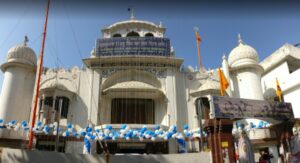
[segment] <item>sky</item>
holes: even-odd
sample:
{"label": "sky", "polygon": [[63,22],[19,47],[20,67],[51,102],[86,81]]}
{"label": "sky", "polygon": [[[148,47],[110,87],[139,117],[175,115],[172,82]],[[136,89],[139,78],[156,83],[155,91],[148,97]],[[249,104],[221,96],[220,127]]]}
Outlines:
{"label": "sky", "polygon": [[[165,37],[170,38],[176,53],[176,57],[184,59],[184,66],[192,65],[193,67],[197,66],[197,50],[195,36],[193,29],[196,26],[200,28],[199,33],[203,41],[200,46],[203,65],[207,68],[216,68],[221,65],[221,59],[224,54],[228,55],[233,48],[237,45],[237,35],[240,33],[244,42],[257,50],[260,60],[262,60],[286,43],[295,44],[300,42],[300,17],[299,2],[291,0],[280,1],[262,0],[243,0],[239,1],[233,0],[224,1],[220,0],[213,0],[209,2],[204,1],[154,0],[150,1],[142,0],[125,0],[121,1],[113,0],[108,2],[91,0],[80,1],[78,0],[52,0],[50,8],[45,50],[44,66],[55,68],[70,68],[74,66],[83,67],[82,59],[90,57],[90,51],[95,45],[96,38],[102,38],[101,28],[112,24],[119,21],[128,20],[129,16],[128,7],[132,7],[135,11],[136,19],[150,21],[159,24],[160,21],[166,29]],[[5,63],[7,52],[12,46],[22,43],[26,34],[29,38],[28,45],[39,55],[41,47],[42,34],[45,16],[46,1],[34,0],[10,1],[0,0],[0,64]],[[3,73],[0,73],[0,86],[2,86],[3,77]]]}

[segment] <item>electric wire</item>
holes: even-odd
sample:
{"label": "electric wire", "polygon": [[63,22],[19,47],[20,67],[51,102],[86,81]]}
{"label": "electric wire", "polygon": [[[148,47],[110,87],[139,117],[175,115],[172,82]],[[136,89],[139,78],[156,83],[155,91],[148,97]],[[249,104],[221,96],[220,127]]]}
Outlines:
{"label": "electric wire", "polygon": [[[81,60],[83,60],[83,56],[80,48],[78,42],[74,28],[70,19],[70,17],[68,13],[68,10],[64,1],[62,1],[63,6],[64,8],[65,14],[67,18],[69,24],[73,35],[73,37],[75,41],[76,48],[78,52],[78,54]],[[108,147],[107,142],[104,138],[104,143],[105,147],[103,149],[105,153],[109,155]],[[94,93],[91,93],[92,102],[94,103],[94,106],[98,106],[96,104],[95,96],[94,98]],[[100,129],[104,134],[104,130],[102,125],[101,118],[99,119]],[[92,86],[90,85],[90,81],[88,81],[88,82],[87,86],[88,85],[91,91],[92,91]],[[100,141],[100,146],[102,146],[102,144]],[[88,77],[87,80],[90,80],[89,79]],[[91,80],[94,80],[94,76],[93,79]],[[90,109],[92,109],[91,107]],[[94,73],[94,70],[93,71]]]}

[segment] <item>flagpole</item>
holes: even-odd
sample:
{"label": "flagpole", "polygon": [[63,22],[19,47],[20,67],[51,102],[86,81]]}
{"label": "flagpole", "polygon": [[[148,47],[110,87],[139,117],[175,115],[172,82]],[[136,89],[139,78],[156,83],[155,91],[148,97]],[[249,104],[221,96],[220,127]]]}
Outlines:
{"label": "flagpole", "polygon": [[201,39],[199,37],[199,32],[198,34],[199,28],[198,27],[194,27],[194,29],[196,37],[197,48],[198,54],[198,62],[200,71],[204,70],[203,69],[203,68],[200,52],[200,43],[201,41],[197,39]]}
{"label": "flagpole", "polygon": [[47,5],[45,20],[44,27],[42,43],[42,46],[38,63],[37,68],[37,73],[36,77],[37,77],[35,88],[35,90],[34,94],[35,94],[33,102],[33,108],[31,122],[29,140],[28,149],[30,150],[32,149],[33,139],[33,130],[36,118],[37,103],[38,103],[39,92],[41,76],[42,71],[43,67],[44,48],[45,44],[47,27],[48,21],[48,15],[50,4],[50,0],[48,0]]}

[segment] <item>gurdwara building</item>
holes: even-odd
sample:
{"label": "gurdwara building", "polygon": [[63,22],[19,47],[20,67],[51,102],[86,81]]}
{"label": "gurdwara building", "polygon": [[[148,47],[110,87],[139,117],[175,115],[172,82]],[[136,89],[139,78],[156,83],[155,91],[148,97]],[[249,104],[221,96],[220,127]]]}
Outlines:
{"label": "gurdwara building", "polygon": [[[39,93],[39,104],[37,116],[40,121],[46,124],[52,123],[59,120],[62,127],[66,127],[68,123],[74,124],[76,129],[85,128],[88,124],[97,127],[109,124],[114,128],[120,128],[122,124],[126,124],[133,128],[140,128],[145,125],[150,129],[157,125],[163,128],[168,128],[172,125],[177,125],[180,131],[185,123],[192,129],[198,130],[202,123],[202,119],[209,119],[212,115],[209,105],[213,96],[219,96],[220,87],[217,69],[212,69],[208,71],[200,71],[191,67],[184,68],[182,58],[177,58],[168,38],[164,37],[166,29],[162,24],[156,24],[148,21],[140,20],[131,17],[131,19],[115,23],[102,29],[102,37],[96,40],[96,46],[92,49],[90,57],[83,59],[84,68],[74,67],[70,69],[59,68],[61,69],[44,68]],[[297,99],[300,95],[300,48],[289,44],[284,45],[260,63],[256,50],[245,42],[239,37],[237,44],[229,54],[227,59],[225,55],[222,60],[222,69],[231,86],[226,90],[226,96],[237,98],[257,100],[273,100],[276,96],[276,89],[275,78],[279,80],[285,101],[292,103],[295,117],[300,117],[299,107],[300,103]],[[30,120],[31,107],[34,90],[37,60],[35,52],[24,43],[13,47],[8,51],[6,62],[1,65],[1,69],[4,75],[0,101],[0,117],[5,121],[18,120],[16,121]],[[157,152],[166,153],[178,153],[177,142],[169,141],[152,142],[146,140],[141,143],[133,142],[123,142],[111,144],[116,152],[129,151],[133,149],[145,150],[148,145]],[[82,148],[72,149],[72,144],[65,143],[65,152],[82,152]],[[10,131],[1,133],[2,138],[21,138]],[[275,157],[278,157],[277,147],[268,144],[261,146],[268,147]],[[192,143],[188,144],[188,151],[196,151],[199,146]],[[202,109],[197,109],[200,104]],[[41,139],[39,145],[43,144]],[[255,119],[248,121],[255,122]]]}

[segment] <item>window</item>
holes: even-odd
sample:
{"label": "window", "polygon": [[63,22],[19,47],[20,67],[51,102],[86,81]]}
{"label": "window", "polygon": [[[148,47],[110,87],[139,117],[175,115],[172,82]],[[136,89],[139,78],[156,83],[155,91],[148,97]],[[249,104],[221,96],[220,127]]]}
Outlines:
{"label": "window", "polygon": [[203,98],[198,98],[196,101],[196,112],[197,116],[199,116],[203,119],[209,119],[210,106],[208,98],[202,97]]}
{"label": "window", "polygon": [[121,34],[117,33],[112,36],[114,37],[122,37]]}
{"label": "window", "polygon": [[299,69],[300,69],[299,61],[298,63],[295,59],[294,61],[289,61],[287,62],[289,71],[289,73],[292,73]]}
{"label": "window", "polygon": [[140,36],[137,32],[131,31],[133,32],[129,32],[127,35],[127,37],[139,37]]}
{"label": "window", "polygon": [[117,98],[112,100],[111,107],[111,123],[122,124],[120,123],[140,124],[154,124],[154,100],[150,99],[146,99],[122,98]]}
{"label": "window", "polygon": [[69,103],[69,99],[66,97],[60,96],[62,97],[56,97],[55,104],[55,109],[58,113],[59,111],[59,101],[62,100],[61,116],[61,118],[67,118],[68,112]]}
{"label": "window", "polygon": [[147,33],[146,32],[145,37],[153,37],[155,36],[151,33]]}
{"label": "window", "polygon": [[46,98],[42,101],[44,101],[44,105],[47,105],[51,107],[53,106],[53,97],[44,97]]}

